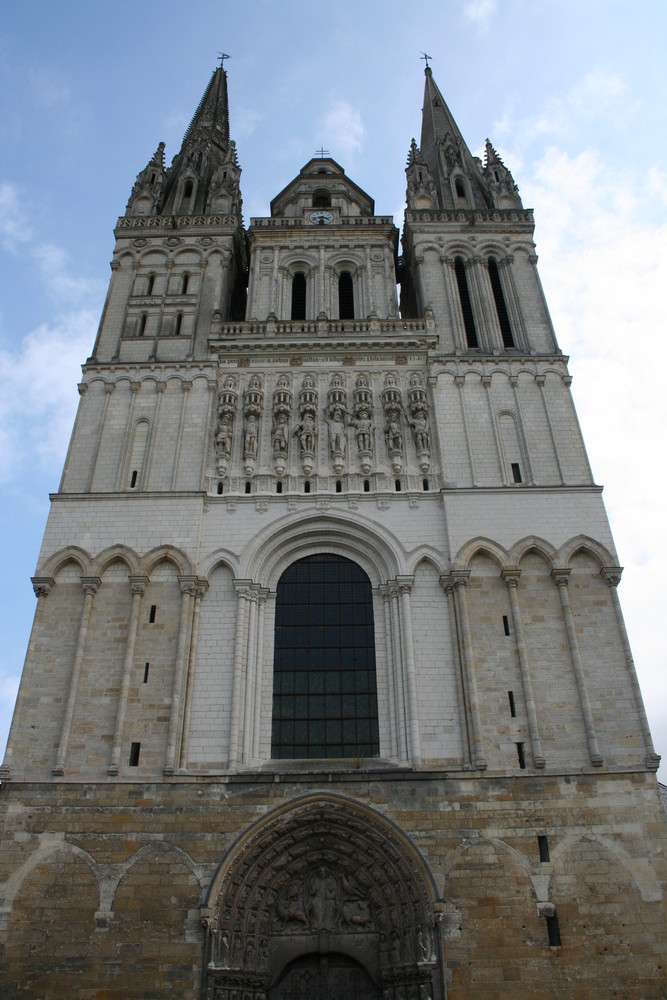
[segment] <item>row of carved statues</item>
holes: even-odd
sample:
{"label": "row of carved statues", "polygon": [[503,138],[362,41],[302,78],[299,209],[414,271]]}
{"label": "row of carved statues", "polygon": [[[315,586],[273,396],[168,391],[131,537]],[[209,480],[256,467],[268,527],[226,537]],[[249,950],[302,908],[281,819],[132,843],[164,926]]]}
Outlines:
{"label": "row of carved statues", "polygon": [[[326,429],[329,457],[334,474],[344,473],[350,432],[355,436],[360,472],[367,475],[373,470],[376,429],[372,388],[368,376],[362,373],[356,378],[351,407],[343,378],[337,373],[331,378],[321,421]],[[304,475],[311,475],[315,469],[320,428],[319,394],[314,376],[306,373],[299,391],[295,410],[292,390],[288,376],[280,376],[273,391],[271,414],[271,451],[276,474],[280,476],[286,472],[291,437],[297,439],[301,465]],[[407,405],[403,401],[401,389],[394,374],[386,374],[381,394],[382,422],[386,451],[392,469],[397,475],[402,471],[405,458],[404,429],[407,425],[412,435],[420,469],[424,474],[429,470],[431,459],[429,412],[426,392],[420,374],[410,376]],[[239,402],[238,384],[233,376],[227,376],[219,393],[215,442],[216,469],[219,476],[226,475],[231,461],[235,427],[238,419],[242,421],[242,459],[244,473],[249,476],[255,472],[264,412],[264,391],[261,377],[253,374]]]}

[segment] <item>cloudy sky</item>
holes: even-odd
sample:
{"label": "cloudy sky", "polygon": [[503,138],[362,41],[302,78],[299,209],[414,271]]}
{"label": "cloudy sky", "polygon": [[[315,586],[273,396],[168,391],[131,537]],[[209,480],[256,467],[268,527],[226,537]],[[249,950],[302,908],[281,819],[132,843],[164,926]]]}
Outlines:
{"label": "cloudy sky", "polygon": [[4,0],[0,8],[0,513],[4,554],[0,601],[0,751],[4,745],[35,606],[29,578],[34,573],[51,491],[56,489],[78,398],[79,365],[90,352],[108,280],[115,219],[123,212],[135,176],[163,139],[173,157],[222,49],[227,53],[233,136],[241,159],[245,217],[269,214],[268,203],[322,144],[375,199],[378,214],[403,214],[405,161],[411,137],[419,137],[423,82],[422,50],[429,51],[436,80],[473,152],[481,155],[487,135],[499,149],[520,187],[524,205],[535,208],[540,272],[561,347],[572,358],[573,390],[596,481],[602,484],[624,574],[619,590],[658,751],[667,756],[666,590],[667,534],[665,527],[667,391],[660,368],[667,257],[667,70],[667,4],[652,0],[413,0],[411,6],[397,0],[175,0],[92,3],[88,0]]}

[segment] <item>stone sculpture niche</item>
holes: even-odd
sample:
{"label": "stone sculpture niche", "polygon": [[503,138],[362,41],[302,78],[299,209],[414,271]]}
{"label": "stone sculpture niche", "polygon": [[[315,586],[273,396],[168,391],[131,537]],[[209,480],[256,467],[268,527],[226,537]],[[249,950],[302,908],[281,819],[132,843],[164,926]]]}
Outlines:
{"label": "stone sculpture niche", "polygon": [[328,427],[329,437],[329,453],[334,474],[340,475],[344,472],[347,443],[347,436],[346,423],[348,418],[347,403],[347,395],[342,378],[338,375],[334,375],[331,381],[327,399],[327,409],[325,419]]}
{"label": "stone sculpture niche", "polygon": [[238,393],[236,389],[236,381],[229,376],[224,382],[218,398],[218,416],[214,440],[216,459],[216,469],[219,476],[225,476],[228,470],[232,451],[234,427],[238,400]]}
{"label": "stone sculpture niche", "polygon": [[431,458],[428,413],[429,415],[427,396],[420,376],[416,373],[410,377],[410,388],[408,394],[409,423],[411,428],[417,454],[417,459],[421,472],[425,474],[429,471]]}
{"label": "stone sculpture niche", "polygon": [[381,394],[385,423],[385,436],[387,452],[392,470],[397,475],[402,472],[404,457],[404,444],[402,424],[402,415],[404,408],[401,393],[395,378],[392,374],[387,374],[385,378],[385,387]]}
{"label": "stone sculpture niche", "polygon": [[374,427],[373,422],[373,409],[372,392],[367,375],[361,375],[357,378],[354,393],[354,411],[353,418],[350,422],[351,426],[355,427],[360,470],[363,475],[368,475],[372,471]]}
{"label": "stone sculpture niche", "polygon": [[292,394],[287,376],[281,376],[278,380],[273,396],[272,448],[275,471],[278,476],[283,476],[287,466],[289,450],[289,437],[290,417],[292,406]]}
{"label": "stone sculpture niche", "polygon": [[246,476],[250,476],[254,473],[255,465],[258,457],[261,423],[264,399],[261,380],[257,375],[251,377],[248,387],[244,394],[243,405],[244,420],[243,435],[243,454],[244,472]]}
{"label": "stone sculpture niche", "polygon": [[301,462],[303,473],[309,477],[314,472],[318,430],[317,426],[318,404],[318,394],[313,376],[307,375],[303,379],[302,388],[299,393],[299,417],[300,421],[294,432],[299,441]]}

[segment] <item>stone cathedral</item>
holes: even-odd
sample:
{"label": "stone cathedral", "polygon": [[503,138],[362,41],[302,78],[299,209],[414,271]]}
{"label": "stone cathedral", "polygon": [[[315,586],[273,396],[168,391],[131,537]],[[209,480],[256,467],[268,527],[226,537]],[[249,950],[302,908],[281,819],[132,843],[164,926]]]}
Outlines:
{"label": "stone cathedral", "polygon": [[617,596],[621,569],[572,403],[567,362],[557,344],[537,272],[532,218],[506,165],[488,140],[483,161],[471,154],[427,66],[420,141],[409,144],[404,235],[332,157],[312,158],[271,202],[270,216],[243,223],[239,158],[230,134],[227,75],[221,66],[213,74],[176,156],[167,168],[163,142],[137,177],[117,227],[109,289],[92,353],[83,366],[78,415],[33,580],[38,603],[2,774],[0,801],[0,994],[5,998],[237,1000],[457,1000],[461,998],[664,998],[667,825],[655,773],[658,766]]}

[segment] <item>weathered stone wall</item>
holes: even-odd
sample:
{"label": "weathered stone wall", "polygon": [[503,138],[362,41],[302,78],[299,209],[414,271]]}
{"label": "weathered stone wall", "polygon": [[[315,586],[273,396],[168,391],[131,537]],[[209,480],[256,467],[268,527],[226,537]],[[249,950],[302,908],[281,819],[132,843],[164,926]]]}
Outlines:
{"label": "weathered stone wall", "polygon": [[[306,796],[333,799],[342,806],[364,805],[396,824],[397,832],[411,840],[433,878],[437,895],[444,901],[443,922],[444,956],[449,1000],[478,997],[604,999],[617,995],[632,1000],[659,1000],[667,989],[665,923],[667,824],[653,774],[449,778],[434,771],[417,774],[328,770],[318,772],[161,783],[3,785],[1,793],[0,904],[3,949],[0,970],[0,993],[9,1000],[71,996],[97,998],[197,998],[200,994],[205,933],[200,920],[216,903],[207,896],[220,863],[255,821]],[[545,915],[556,912],[562,945],[550,947]],[[549,861],[540,861],[537,836],[547,837]]]}

